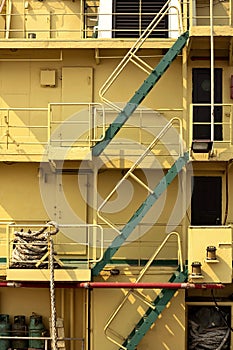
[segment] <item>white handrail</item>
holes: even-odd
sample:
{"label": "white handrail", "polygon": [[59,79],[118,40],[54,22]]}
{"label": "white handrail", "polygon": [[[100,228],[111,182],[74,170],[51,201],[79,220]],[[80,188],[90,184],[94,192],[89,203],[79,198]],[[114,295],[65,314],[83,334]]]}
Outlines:
{"label": "white handrail", "polygon": [[137,40],[133,46],[124,57],[109,77],[100,89],[99,91],[99,95],[102,101],[115,110],[120,112],[121,110],[119,107],[105,97],[104,96],[110,87],[117,78],[128,63],[131,62],[135,64],[148,74],[151,73],[146,70],[154,71],[152,67],[151,67],[145,62],[137,56],[136,57],[136,52],[140,49],[143,44],[153,31],[166,14],[168,13],[171,8],[175,8],[179,21],[179,31],[182,32],[182,22],[180,10],[177,6],[170,6],[170,0],[168,0],[160,10],[142,34]]}
{"label": "white handrail", "polygon": [[6,9],[7,7],[6,16],[6,27],[5,38],[8,39],[9,39],[10,29],[11,24],[12,8],[12,0],[7,0],[7,5]]}
{"label": "white handrail", "polygon": [[214,88],[215,90],[214,85],[214,41],[213,22],[213,0],[210,0],[210,44],[210,63],[211,83],[211,127],[211,141],[214,141]]}
{"label": "white handrail", "polygon": [[[221,144],[222,143],[227,143],[231,146],[233,141],[232,138],[232,126],[233,106],[232,104],[224,103],[214,103],[214,108],[217,107],[222,107],[223,110],[222,115],[222,121],[214,123],[214,127],[216,125],[222,126],[223,137],[222,140],[213,140],[215,144],[217,143]],[[202,122],[200,121],[194,122],[193,117],[193,113],[194,107],[209,107],[211,110],[211,104],[209,103],[192,103],[194,104],[190,104],[190,113],[189,111],[190,118],[189,139],[189,143],[190,145],[193,140],[193,125],[205,125],[210,127],[211,129],[211,121],[207,122]]]}
{"label": "white handrail", "polygon": [[[183,264],[182,253],[181,242],[179,233],[178,233],[174,231],[167,235],[160,245],[156,250],[142,270],[141,270],[139,275],[135,282],[136,283],[138,283],[142,278],[145,274],[155,259],[166,244],[170,237],[174,235],[177,237],[178,251],[177,253],[180,270],[183,271]],[[131,290],[128,290],[124,297],[117,307],[116,309],[109,318],[104,328],[104,333],[107,339],[122,349],[127,349],[109,335],[108,336],[108,332],[114,334],[120,338],[121,339],[125,339],[119,334],[113,330],[109,327],[112,322],[115,318],[124,305],[128,298],[130,294],[134,293],[135,297],[139,296]],[[154,308],[153,304],[148,306]],[[148,304],[147,300],[143,300],[145,301],[147,305]],[[140,301],[142,298],[140,294],[140,296]]]}
{"label": "white handrail", "polygon": [[1,1],[0,10],[0,15],[2,11],[5,4],[5,1],[7,0],[3,0]]}
{"label": "white handrail", "polygon": [[[104,251],[104,238],[103,229],[101,225],[97,224],[59,224],[59,229],[67,228],[88,229],[88,230],[93,229],[98,229],[100,233],[99,236],[99,248],[100,252],[99,256],[95,259],[90,258],[90,235],[88,234],[86,240],[86,244],[88,248],[87,251],[87,259],[88,263],[96,263],[102,260]],[[37,229],[43,227],[47,227],[48,229],[52,226],[49,224],[36,224],[32,223],[24,224],[8,223],[6,226],[7,238],[8,244],[7,261],[7,265],[9,269],[11,258],[11,250],[10,248],[13,243],[12,236],[12,230],[14,230],[18,228],[21,229],[26,228]],[[97,248],[97,241],[92,245]],[[77,246],[80,242],[76,242]],[[68,244],[72,245],[72,243],[67,243],[68,246]],[[34,262],[39,262],[37,261],[33,261]],[[0,225],[2,224],[0,221]],[[28,261],[28,262],[32,262],[32,261]],[[87,232],[89,233],[90,231]]]}
{"label": "white handrail", "polygon": [[174,117],[169,121],[154,139],[139,158],[136,161],[122,178],[113,189],[102,203],[97,210],[97,214],[99,218],[103,220],[107,225],[113,229],[120,235],[121,231],[116,228],[113,223],[112,223],[102,215],[101,216],[101,211],[104,206],[116,191],[123,182],[130,176],[134,178],[134,179],[151,193],[153,193],[153,190],[151,189],[133,174],[133,172],[136,168],[145,158],[154,147],[157,143],[166,133],[172,126],[175,121],[178,121],[179,125],[180,139],[180,156],[184,155],[183,154],[183,146],[181,146],[183,141],[182,132],[182,122],[180,118],[176,117]]}

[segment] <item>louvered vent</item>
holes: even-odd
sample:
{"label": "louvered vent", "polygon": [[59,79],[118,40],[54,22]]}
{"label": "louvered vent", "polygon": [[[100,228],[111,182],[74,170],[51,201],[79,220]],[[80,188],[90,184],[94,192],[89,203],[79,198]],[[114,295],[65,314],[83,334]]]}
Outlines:
{"label": "louvered vent", "polygon": [[[113,0],[113,38],[135,38],[140,36],[145,28],[146,28],[163,6],[165,2],[164,0],[133,0],[129,1],[123,0]],[[168,37],[168,17],[166,14],[160,22],[151,35],[151,37],[165,38]]]}

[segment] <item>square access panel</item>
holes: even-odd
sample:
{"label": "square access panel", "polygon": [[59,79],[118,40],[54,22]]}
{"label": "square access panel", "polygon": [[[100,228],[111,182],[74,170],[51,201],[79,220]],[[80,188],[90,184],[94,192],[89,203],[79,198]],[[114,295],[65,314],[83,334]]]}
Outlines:
{"label": "square access panel", "polygon": [[56,84],[56,71],[54,70],[41,70],[40,73],[40,82],[41,86],[49,86],[54,87]]}

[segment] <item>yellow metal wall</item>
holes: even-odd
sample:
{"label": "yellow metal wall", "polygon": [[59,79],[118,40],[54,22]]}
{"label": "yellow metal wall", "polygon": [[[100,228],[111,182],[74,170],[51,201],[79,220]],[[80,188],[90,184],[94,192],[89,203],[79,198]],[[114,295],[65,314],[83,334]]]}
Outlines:
{"label": "yellow metal wall", "polygon": [[[63,58],[60,63],[60,50],[53,50],[50,53],[36,50],[25,50],[19,49],[12,53],[7,50],[1,57],[0,73],[1,73],[0,87],[1,97],[1,107],[42,107],[47,106],[48,102],[57,102],[61,101],[62,77],[62,67],[67,68],[90,67],[94,68],[94,72],[93,89],[94,93],[93,100],[97,103],[99,99],[98,94],[99,89],[116,66],[124,53],[122,50],[116,51],[119,58],[115,60],[108,58],[108,53],[105,49],[100,52],[107,58],[101,58],[99,66],[96,64],[93,50],[80,50],[76,51],[70,50],[63,50]],[[146,99],[144,105],[150,108],[177,108],[182,107],[182,90],[181,59],[177,58]],[[125,69],[124,73],[117,80],[109,90],[108,95],[114,102],[127,102],[146,77],[146,74],[130,63]],[[81,98],[78,93],[80,86],[80,80],[72,75],[73,82],[67,87],[69,91],[65,93],[65,102],[73,102],[74,96],[76,102],[88,102],[91,98],[85,95]],[[40,86],[40,70],[56,69],[56,88]],[[155,58],[147,61],[153,68],[160,60]],[[90,79],[87,84],[92,84]],[[42,62],[47,58],[48,62]],[[54,60],[54,62],[49,62],[50,60]],[[67,100],[70,95],[70,101]]]}
{"label": "yellow metal wall", "polygon": [[[88,49],[84,42],[81,50],[78,40],[82,38],[81,16],[76,14],[81,11],[82,1],[30,1],[14,0],[10,38],[25,39],[31,33],[36,34],[36,40],[59,39],[68,39],[74,46],[67,42],[63,49],[39,49],[33,49],[29,40],[27,49],[18,48],[1,50],[0,61],[0,108],[23,107],[47,107],[50,102],[100,102],[99,89],[112,72],[125,53],[127,49],[112,49],[109,41],[109,49]],[[0,163],[1,192],[0,197],[0,216],[2,221],[47,221],[49,217],[45,210],[40,196],[38,172],[40,158],[29,157],[23,153],[24,148],[16,144],[30,139],[36,142],[47,142],[46,130],[35,130],[19,129],[9,131],[16,143],[9,149],[0,149],[1,156],[14,152],[14,162],[10,161]],[[148,229],[144,235],[138,231],[130,238],[131,242],[124,246],[115,256],[120,259],[148,259],[164,238],[170,228],[179,232],[181,236],[184,258],[187,259],[187,228],[190,223],[190,210],[177,227],[171,217],[178,194],[177,188],[181,185],[176,179],[154,207],[146,222]],[[181,108],[192,103],[192,67],[209,67],[209,61],[188,61],[187,76],[182,76],[186,69],[182,65],[182,58],[178,57],[142,104],[150,109],[167,108]],[[185,292],[177,293],[159,319],[139,345],[140,350],[164,349],[185,350]],[[2,289],[0,291],[0,312],[12,315],[23,314],[29,317],[32,312],[41,313],[47,326],[50,313],[48,289]],[[113,350],[117,347],[111,344],[103,334],[103,329],[108,319],[126,292],[122,290],[93,290],[91,306],[91,350]],[[59,316],[64,318],[66,337],[87,337],[88,327],[86,318],[88,307],[83,290],[60,289],[56,291],[57,311]],[[229,180],[228,197],[225,190],[226,182],[226,163],[217,165],[212,162],[205,164],[197,163],[187,174],[187,188],[182,186],[182,193],[191,188],[191,176],[214,175],[223,177],[222,220],[227,215],[228,224],[233,222],[232,190],[233,186],[233,166],[229,166]],[[146,78],[146,74],[130,63],[107,93],[107,97],[112,101],[123,104],[132,96]],[[62,180],[67,200],[71,208],[83,221],[92,222],[96,219],[95,212],[76,187],[76,175],[65,175]],[[125,161],[108,159],[99,173],[98,180],[98,192],[100,197],[104,198],[124,174],[124,170],[132,164],[132,159]],[[130,202],[121,209],[121,198],[114,194],[112,202],[119,200],[113,213],[106,216],[118,225],[124,225],[145,198],[145,191],[131,180]],[[146,309],[133,295],[122,312],[114,322],[113,328],[126,337]],[[10,122],[17,126],[37,125],[37,121],[47,127],[47,113],[13,111],[10,115]],[[226,61],[216,61],[216,67],[223,68],[223,101],[230,103],[230,80],[233,70]],[[173,269],[160,268],[150,271],[146,277],[146,281],[168,281]],[[160,252],[159,259],[176,259],[177,244],[174,239]],[[163,54],[162,49],[143,51],[147,57],[146,61],[153,67],[158,63]],[[161,174],[159,170],[138,170],[137,174],[141,180],[153,179],[154,185]],[[41,85],[41,71],[55,72],[55,85]],[[183,116],[184,130],[188,148],[190,144],[189,135],[189,110],[177,114]],[[6,140],[6,111],[0,111],[1,141]],[[117,280],[131,281],[136,279],[139,270],[133,272],[124,267],[124,277],[120,276]],[[60,121],[80,108],[67,109],[63,107],[56,111]],[[214,13],[220,15],[228,13],[229,2],[215,5]],[[95,195],[92,184],[85,180],[85,195],[92,200]],[[135,140],[137,132],[133,129],[122,132],[121,136]],[[205,5],[198,7],[197,15],[208,16],[209,8]],[[144,132],[141,140],[145,143],[151,141],[151,134]],[[160,291],[144,291],[149,299],[154,298]],[[185,203],[185,198],[180,196],[180,211],[191,203]],[[199,25],[206,25],[210,21],[206,18],[197,20]],[[63,243],[68,239],[61,234],[57,241]],[[78,342],[72,345],[70,349],[82,349]],[[5,20],[0,17],[0,28],[5,29]],[[127,203],[128,190],[123,193],[123,202]],[[59,203],[58,199],[50,198],[50,205]],[[166,118],[171,119],[175,114],[164,112]],[[104,272],[103,279],[115,281]],[[5,257],[5,249],[1,244],[1,257]],[[4,238],[4,228],[1,227],[1,238]],[[59,208],[54,211],[54,219],[59,212]],[[223,120],[228,121],[229,116],[224,114]],[[30,151],[34,153],[34,146],[30,146]],[[220,18],[214,24],[221,24]],[[76,43],[79,48],[74,50]],[[78,169],[79,164],[73,166]]]}
{"label": "yellow metal wall", "polygon": [[0,209],[2,220],[17,220],[21,221],[34,220],[39,221],[48,219],[48,218],[42,204],[40,196],[38,180],[38,164],[29,164],[13,163],[9,163],[1,163],[0,165],[1,169],[0,174],[2,184],[1,193],[1,200]]}

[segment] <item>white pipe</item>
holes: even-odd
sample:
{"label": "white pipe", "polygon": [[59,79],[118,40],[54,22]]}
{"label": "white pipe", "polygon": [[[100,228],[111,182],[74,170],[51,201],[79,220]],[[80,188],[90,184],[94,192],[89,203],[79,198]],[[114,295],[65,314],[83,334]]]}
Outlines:
{"label": "white pipe", "polygon": [[65,290],[63,287],[61,290],[61,318],[64,319],[65,317]]}
{"label": "white pipe", "polygon": [[[98,203],[98,170],[96,164],[94,164],[93,175],[93,225],[98,225],[98,217],[97,213]],[[97,232],[94,227],[93,232],[93,257],[92,255],[93,260],[96,260],[97,256]],[[90,260],[90,257],[89,258]]]}
{"label": "white pipe", "polygon": [[[74,289],[70,289],[70,338],[73,338],[74,336],[75,319],[74,306]],[[75,345],[73,341],[72,340],[70,346],[71,350],[73,350],[75,349],[74,345]]]}
{"label": "white pipe", "polygon": [[0,7],[0,13],[1,13],[5,3],[5,0],[2,0]]}
{"label": "white pipe", "polygon": [[210,38],[210,61],[211,79],[211,141],[214,141],[214,50],[213,23],[213,0],[210,0],[210,29],[211,33]]}

